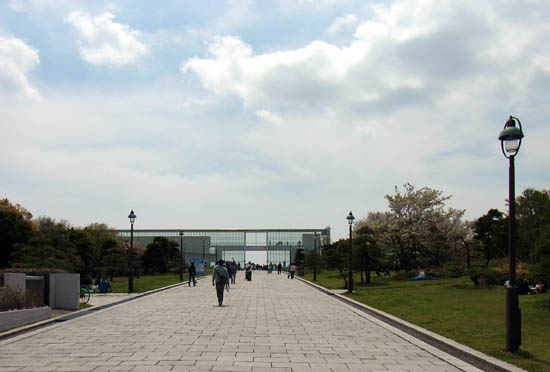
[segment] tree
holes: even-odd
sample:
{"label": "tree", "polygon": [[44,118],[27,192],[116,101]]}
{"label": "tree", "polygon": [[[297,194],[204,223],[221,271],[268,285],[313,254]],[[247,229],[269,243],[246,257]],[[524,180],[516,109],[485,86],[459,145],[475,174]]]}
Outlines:
{"label": "tree", "polygon": [[532,263],[537,263],[545,256],[550,254],[547,247],[550,246],[550,238],[547,233],[550,228],[550,191],[544,190],[540,191],[528,187],[516,200],[516,212],[518,236],[518,256],[525,261]]}
{"label": "tree", "polygon": [[344,280],[344,288],[347,288],[347,280],[348,280],[346,268],[349,249],[349,239],[341,239],[331,244],[325,243],[323,247],[323,260],[326,267],[330,269],[337,269]]}
{"label": "tree", "polygon": [[0,199],[0,268],[5,268],[11,265],[13,252],[15,244],[25,244],[33,237],[36,227],[32,221],[32,214],[20,205],[10,203],[8,199]]}
{"label": "tree", "polygon": [[13,259],[13,265],[18,267],[37,268],[53,268],[73,272],[82,268],[83,264],[73,240],[71,234],[72,229],[65,220],[58,222],[48,217],[40,217],[35,222],[38,229],[37,233],[26,243],[19,243],[14,246]]}
{"label": "tree", "polygon": [[384,196],[388,200],[389,212],[370,213],[365,221],[359,221],[359,225],[367,224],[373,230],[376,237],[391,249],[390,255],[399,260],[407,272],[412,268],[419,265],[439,265],[445,257],[450,246],[450,234],[460,223],[464,211],[451,208],[445,209],[445,203],[452,196],[443,196],[443,192],[425,187],[418,189],[408,183],[403,186],[405,192],[401,193],[395,186],[395,194]]}
{"label": "tree", "polygon": [[481,242],[481,254],[484,258],[485,262],[484,266],[488,267],[491,259],[504,255],[504,247],[506,247],[506,220],[503,213],[496,209],[490,209],[486,214],[479,218],[477,220],[474,225],[474,239],[475,239]]}
{"label": "tree", "polygon": [[128,271],[128,257],[127,250],[121,246],[119,240],[115,239],[106,239],[102,241],[101,252],[101,266],[96,269],[95,276],[100,276],[105,275],[112,281],[114,276],[124,276]]}
{"label": "tree", "polygon": [[164,237],[155,237],[152,243],[148,244],[144,253],[141,258],[142,266],[145,272],[150,273],[164,273],[168,272],[170,268],[178,267],[180,251],[179,251],[177,242],[170,241]]}
{"label": "tree", "polygon": [[298,269],[298,275],[304,275],[304,269],[303,267],[305,259],[304,250],[303,248],[297,248],[295,252],[294,262]]}
{"label": "tree", "polygon": [[363,282],[363,273],[365,274],[366,282],[370,283],[371,274],[372,270],[378,270],[382,264],[381,262],[383,255],[377,242],[374,236],[374,232],[370,227],[365,224],[359,225],[355,232],[355,236],[353,240],[354,250],[354,255],[361,274],[361,282]]}

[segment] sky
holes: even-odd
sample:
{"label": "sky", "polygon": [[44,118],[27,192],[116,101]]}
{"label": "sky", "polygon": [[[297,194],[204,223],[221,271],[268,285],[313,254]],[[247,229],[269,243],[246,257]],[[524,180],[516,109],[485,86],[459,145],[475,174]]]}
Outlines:
{"label": "sky", "polygon": [[510,114],[519,118],[526,134],[516,161],[516,194],[529,187],[549,189],[550,151],[544,139],[550,137],[550,3],[546,0],[397,0],[393,1],[347,0],[257,0],[150,1],[4,0],[0,1],[0,196],[29,209],[36,216],[48,216],[80,226],[99,221],[116,228],[129,228],[128,214],[132,208],[137,216],[135,228],[330,228],[333,240],[347,236],[349,210],[358,218],[387,209],[386,196],[405,183],[441,190],[452,197],[446,206],[466,210],[465,219],[475,219],[495,207],[505,212],[508,189],[508,164],[501,152],[498,135]]}

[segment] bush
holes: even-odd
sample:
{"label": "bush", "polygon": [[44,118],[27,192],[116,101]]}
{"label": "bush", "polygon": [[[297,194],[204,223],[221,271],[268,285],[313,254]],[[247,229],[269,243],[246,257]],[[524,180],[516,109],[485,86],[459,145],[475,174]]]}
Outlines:
{"label": "bush", "polygon": [[463,265],[459,264],[453,262],[449,264],[442,267],[442,275],[445,277],[453,278],[457,278],[463,276],[465,273],[465,269]]}
{"label": "bush", "polygon": [[471,268],[468,272],[468,274],[473,283],[477,286],[481,283],[486,283],[492,285],[503,285],[508,279],[508,272],[503,272],[499,270],[490,268]]}
{"label": "bush", "polygon": [[22,309],[42,306],[42,302],[37,293],[31,290],[28,290],[24,293],[21,288],[17,287],[15,288],[4,288],[3,294],[0,300],[0,311],[4,311],[18,309]]}

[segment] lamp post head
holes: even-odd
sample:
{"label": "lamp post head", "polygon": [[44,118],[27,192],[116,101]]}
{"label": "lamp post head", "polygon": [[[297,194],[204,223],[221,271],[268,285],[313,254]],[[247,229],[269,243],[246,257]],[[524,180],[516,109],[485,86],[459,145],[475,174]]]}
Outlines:
{"label": "lamp post head", "polygon": [[[520,120],[516,117],[510,116],[504,126],[503,130],[500,132],[499,139],[501,142],[501,148],[503,153],[506,158],[514,157],[518,152],[521,145],[521,141],[524,136]],[[517,120],[518,126],[515,125]]]}
{"label": "lamp post head", "polygon": [[184,235],[183,231],[180,231],[179,234],[180,237],[184,236]]}
{"label": "lamp post head", "polygon": [[355,219],[355,218],[352,213],[351,210],[350,212],[346,218],[347,219],[350,226],[352,225]]}
{"label": "lamp post head", "polygon": [[133,225],[137,216],[135,215],[133,210],[131,210],[130,214],[128,216],[129,220],[130,218],[130,223]]}

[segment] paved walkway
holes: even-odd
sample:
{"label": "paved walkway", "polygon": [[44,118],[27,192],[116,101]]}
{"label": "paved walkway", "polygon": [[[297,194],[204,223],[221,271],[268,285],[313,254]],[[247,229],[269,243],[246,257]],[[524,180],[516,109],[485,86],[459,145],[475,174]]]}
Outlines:
{"label": "paved walkway", "polygon": [[245,282],[241,272],[226,299],[226,307],[218,307],[214,289],[209,278],[199,281],[197,287],[179,287],[112,307],[0,342],[0,371],[281,371],[337,372],[368,371],[478,371],[473,367],[408,336],[297,280],[290,280],[284,275],[254,272],[252,282]]}

